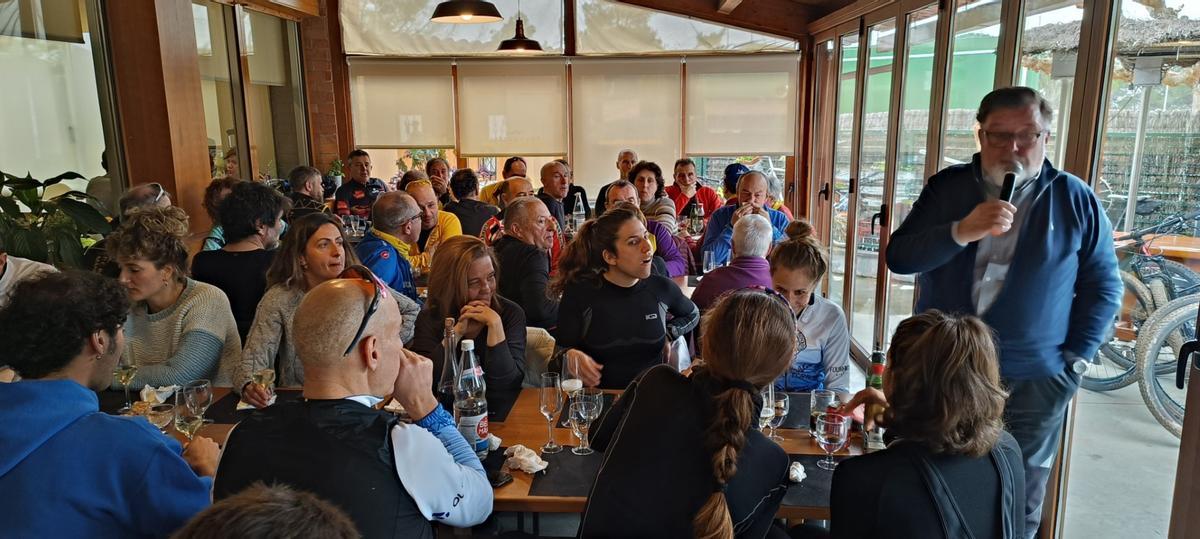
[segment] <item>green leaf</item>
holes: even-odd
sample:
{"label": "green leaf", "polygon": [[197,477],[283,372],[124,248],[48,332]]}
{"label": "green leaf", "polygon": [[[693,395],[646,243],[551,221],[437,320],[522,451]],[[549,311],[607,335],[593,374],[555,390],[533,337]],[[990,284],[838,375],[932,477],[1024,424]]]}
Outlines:
{"label": "green leaf", "polygon": [[106,234],[111,231],[111,225],[100,212],[88,204],[65,196],[61,196],[54,199],[59,209],[73,220],[81,231]]}
{"label": "green leaf", "polygon": [[83,250],[80,238],[77,232],[69,229],[60,229],[55,231],[52,239],[57,255],[56,266],[70,268],[83,268]]}
{"label": "green leaf", "polygon": [[35,190],[43,185],[38,181],[31,178],[22,178],[10,177],[10,179],[5,182],[5,186],[10,188],[15,192],[19,190]]}
{"label": "green leaf", "polygon": [[87,179],[75,172],[68,171],[42,182],[42,186],[45,187],[59,183],[67,179]]}
{"label": "green leaf", "polygon": [[0,215],[6,220],[14,220],[22,218],[21,212],[14,198],[10,196],[0,196]]}
{"label": "green leaf", "polygon": [[15,256],[29,259],[41,262],[49,262],[49,254],[47,248],[46,239],[44,235],[40,230],[26,229],[13,229],[11,237],[11,246],[6,247],[9,253]]}
{"label": "green leaf", "polygon": [[35,189],[13,189],[13,195],[30,210],[28,211],[35,216],[40,216],[43,212],[43,204]]}

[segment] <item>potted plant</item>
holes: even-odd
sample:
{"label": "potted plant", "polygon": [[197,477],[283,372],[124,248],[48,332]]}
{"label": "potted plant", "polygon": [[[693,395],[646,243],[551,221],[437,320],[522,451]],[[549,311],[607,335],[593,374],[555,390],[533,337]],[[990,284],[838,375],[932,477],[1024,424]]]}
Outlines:
{"label": "potted plant", "polygon": [[79,268],[83,266],[84,236],[88,234],[104,234],[111,231],[111,225],[103,215],[87,202],[91,197],[78,191],[71,191],[47,200],[42,199],[46,188],[68,179],[85,179],[79,173],[67,172],[46,180],[37,180],[28,175],[23,178],[0,172],[0,243],[7,252],[15,256],[52,264],[61,268]]}
{"label": "potted plant", "polygon": [[331,163],[328,174],[334,182],[336,187],[340,187],[343,181],[344,174],[343,169],[344,163],[339,159],[334,159]]}

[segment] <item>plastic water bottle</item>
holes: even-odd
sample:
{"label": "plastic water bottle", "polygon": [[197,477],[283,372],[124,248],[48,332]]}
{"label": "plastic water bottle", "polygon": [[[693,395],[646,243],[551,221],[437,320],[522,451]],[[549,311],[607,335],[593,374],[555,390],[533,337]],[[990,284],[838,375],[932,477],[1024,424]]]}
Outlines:
{"label": "plastic water bottle", "polygon": [[456,398],[455,389],[459,376],[459,368],[455,352],[458,341],[454,328],[456,323],[454,318],[447,317],[444,321],[443,356],[443,364],[437,388],[437,397],[441,405],[449,412],[454,412],[453,406]]}
{"label": "plastic water bottle", "polygon": [[587,217],[584,207],[582,197],[582,193],[575,193],[575,197],[572,214],[576,229],[583,224]]}
{"label": "plastic water bottle", "polygon": [[487,457],[488,449],[488,411],[486,397],[486,387],[482,369],[475,357],[473,340],[465,339],[461,341],[460,367],[458,380],[455,389],[454,415],[458,430],[475,451],[481,460]]}

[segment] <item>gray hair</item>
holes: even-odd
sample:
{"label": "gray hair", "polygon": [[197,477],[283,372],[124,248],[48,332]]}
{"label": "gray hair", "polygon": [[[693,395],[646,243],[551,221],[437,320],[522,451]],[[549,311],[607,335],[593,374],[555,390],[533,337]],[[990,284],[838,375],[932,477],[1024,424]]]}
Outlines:
{"label": "gray hair", "polygon": [[545,205],[542,201],[535,196],[523,196],[510,201],[504,211],[503,225],[506,230],[511,230],[514,225],[524,225],[528,223],[534,210],[534,205]]}
{"label": "gray hair", "polygon": [[413,197],[404,191],[392,191],[380,195],[371,208],[372,225],[380,231],[391,234],[397,231],[407,221],[420,214],[421,210]]}
{"label": "gray hair", "polygon": [[767,175],[764,172],[764,176],[767,180],[768,186],[768,194],[776,200],[782,200],[783,196],[783,180],[774,174]]}
{"label": "gray hair", "polygon": [[765,257],[770,247],[773,237],[773,228],[767,218],[757,214],[749,214],[739,219],[738,223],[734,226],[732,238],[734,256],[744,256]]}

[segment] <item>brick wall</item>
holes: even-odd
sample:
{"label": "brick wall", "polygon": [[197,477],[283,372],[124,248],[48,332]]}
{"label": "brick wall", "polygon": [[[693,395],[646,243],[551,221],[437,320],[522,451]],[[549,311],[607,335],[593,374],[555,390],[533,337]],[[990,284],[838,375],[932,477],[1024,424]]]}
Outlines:
{"label": "brick wall", "polygon": [[325,0],[320,3],[321,16],[304,18],[301,22],[301,44],[304,69],[312,165],[325,172],[333,160],[344,156],[350,151],[351,145],[348,114],[344,104],[348,102],[344,54],[341,49],[339,21],[336,0]]}

